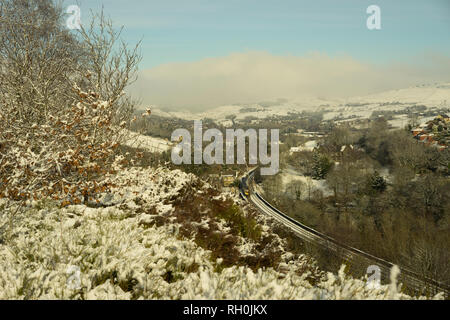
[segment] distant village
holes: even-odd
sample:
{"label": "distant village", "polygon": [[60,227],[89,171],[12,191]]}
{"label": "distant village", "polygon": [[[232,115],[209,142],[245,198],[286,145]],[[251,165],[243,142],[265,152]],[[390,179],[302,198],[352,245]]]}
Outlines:
{"label": "distant village", "polygon": [[434,147],[440,150],[446,149],[450,144],[450,117],[444,114],[438,116],[434,119],[427,122],[417,127],[412,129],[411,132],[415,139],[432,147]]}

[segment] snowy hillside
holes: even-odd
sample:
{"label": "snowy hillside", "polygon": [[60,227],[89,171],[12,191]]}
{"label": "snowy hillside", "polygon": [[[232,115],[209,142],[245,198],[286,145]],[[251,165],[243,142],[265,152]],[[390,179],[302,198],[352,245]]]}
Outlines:
{"label": "snowy hillside", "polygon": [[[341,270],[338,275],[326,274],[319,271],[311,259],[303,255],[295,255],[287,251],[283,240],[271,232],[272,222],[261,216],[252,216],[259,222],[251,230],[260,230],[256,235],[236,233],[235,221],[252,222],[251,213],[245,210],[237,217],[238,211],[229,212],[229,208],[243,204],[231,195],[219,193],[192,175],[166,169],[145,169],[127,168],[112,179],[116,187],[111,193],[105,193],[97,208],[75,205],[61,208],[50,200],[28,202],[26,211],[15,215],[12,222],[9,213],[15,212],[15,206],[4,199],[0,204],[0,299],[265,299],[408,299],[406,295],[399,293],[393,276],[393,285],[369,290],[364,281],[350,278]],[[277,257],[278,262],[265,269],[250,267],[245,261],[266,261],[268,256]],[[227,245],[225,253],[216,250],[215,240]],[[230,265],[233,254],[237,265]]]}
{"label": "snowy hillside", "polygon": [[[226,126],[231,126],[232,122],[227,118],[231,116],[236,116],[236,120],[241,120],[247,117],[253,117],[258,119],[262,119],[274,116],[274,115],[285,116],[291,113],[295,113],[303,111],[308,111],[315,110],[325,107],[321,104],[325,102],[316,99],[309,101],[275,103],[271,105],[265,105],[263,106],[257,103],[253,104],[239,105],[231,105],[214,108],[205,112],[197,113],[183,112],[185,111],[168,112],[157,109],[153,109],[153,114],[164,117],[175,117],[187,120],[195,120],[209,118],[214,120]],[[335,100],[333,103],[337,103]]]}
{"label": "snowy hillside", "polygon": [[166,112],[156,108],[153,111],[154,114],[164,117],[176,117],[188,120],[210,118],[219,122],[225,125],[231,125],[231,121],[226,118],[235,115],[237,120],[243,119],[249,116],[261,119],[273,116],[274,115],[285,116],[292,112],[329,110],[324,117],[326,120],[331,119],[340,114],[349,115],[355,115],[356,117],[367,118],[373,111],[382,110],[400,110],[412,105],[425,105],[431,107],[450,107],[450,83],[439,84],[422,85],[396,90],[392,90],[363,96],[351,97],[343,99],[329,99],[307,98],[297,101],[283,101],[268,103],[258,103],[247,105],[231,105],[214,108],[206,112],[196,113],[191,113],[187,111]]}
{"label": "snowy hillside", "polygon": [[450,105],[450,84],[444,83],[445,84],[423,85],[402,89],[383,92],[360,97],[349,98],[347,102],[372,103],[378,103],[395,102],[415,104],[434,105],[438,105],[445,104]]}
{"label": "snowy hillside", "polygon": [[144,135],[126,130],[124,130],[124,135],[126,136],[125,143],[126,146],[145,150],[149,152],[159,153],[170,150],[172,144],[170,141],[159,138]]}

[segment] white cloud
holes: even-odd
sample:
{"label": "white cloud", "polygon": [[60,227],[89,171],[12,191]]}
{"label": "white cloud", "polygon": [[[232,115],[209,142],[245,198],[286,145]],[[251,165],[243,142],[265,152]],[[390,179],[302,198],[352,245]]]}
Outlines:
{"label": "white cloud", "polygon": [[145,104],[173,107],[180,109],[202,109],[235,103],[248,103],[279,98],[298,99],[310,96],[328,98],[347,97],[406,87],[414,84],[432,81],[449,81],[450,67],[450,57],[433,54],[428,54],[413,58],[406,62],[395,62],[383,65],[374,65],[358,61],[348,56],[331,57],[320,53],[313,53],[303,56],[277,56],[264,52],[247,52],[243,53],[235,53],[225,57],[209,58],[194,62],[172,63],[163,65],[141,72],[139,80],[134,84],[131,92],[141,98]]}

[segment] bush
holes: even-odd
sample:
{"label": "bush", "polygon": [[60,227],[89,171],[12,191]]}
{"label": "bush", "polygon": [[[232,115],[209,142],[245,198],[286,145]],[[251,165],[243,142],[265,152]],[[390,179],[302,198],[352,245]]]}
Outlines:
{"label": "bush", "polygon": [[108,175],[113,172],[114,156],[120,137],[120,127],[112,126],[113,106],[110,102],[98,100],[96,93],[87,93],[76,88],[80,101],[69,110],[64,110],[56,115],[50,115],[47,121],[41,124],[34,124],[29,127],[18,119],[12,111],[7,108],[0,110],[0,118],[6,125],[2,132],[3,144],[0,163],[0,178],[2,182],[0,189],[0,196],[16,200],[32,198],[36,199],[46,197],[61,199],[69,203],[81,203],[81,195],[86,202],[90,194],[101,191],[108,187],[107,179]]}

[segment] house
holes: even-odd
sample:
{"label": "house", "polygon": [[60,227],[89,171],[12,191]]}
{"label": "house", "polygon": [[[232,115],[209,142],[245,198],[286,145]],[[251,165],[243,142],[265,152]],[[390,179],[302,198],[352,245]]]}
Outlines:
{"label": "house", "polygon": [[209,181],[212,185],[219,186],[228,187],[232,185],[237,177],[237,171],[235,175],[233,171],[228,170],[225,174],[219,174],[215,173],[213,174],[209,174],[208,183]]}
{"label": "house", "polygon": [[229,175],[222,175],[222,180],[224,188],[225,187],[229,187],[233,185],[231,184],[233,184],[235,180],[235,176],[233,175],[227,174]]}
{"label": "house", "polygon": [[438,149],[439,150],[443,150],[447,148],[447,145],[450,139],[447,138],[450,132],[450,126],[448,125],[450,122],[450,117],[444,114],[442,114],[435,117],[435,119],[426,122],[425,126],[419,126],[411,130],[411,134],[412,134],[414,138],[427,145]]}
{"label": "house", "polygon": [[412,133],[415,138],[418,134],[423,133],[424,133],[423,129],[421,128],[415,128],[411,130]]}
{"label": "house", "polygon": [[420,134],[418,135],[419,141],[423,141],[424,142],[428,139],[428,135],[426,134]]}

